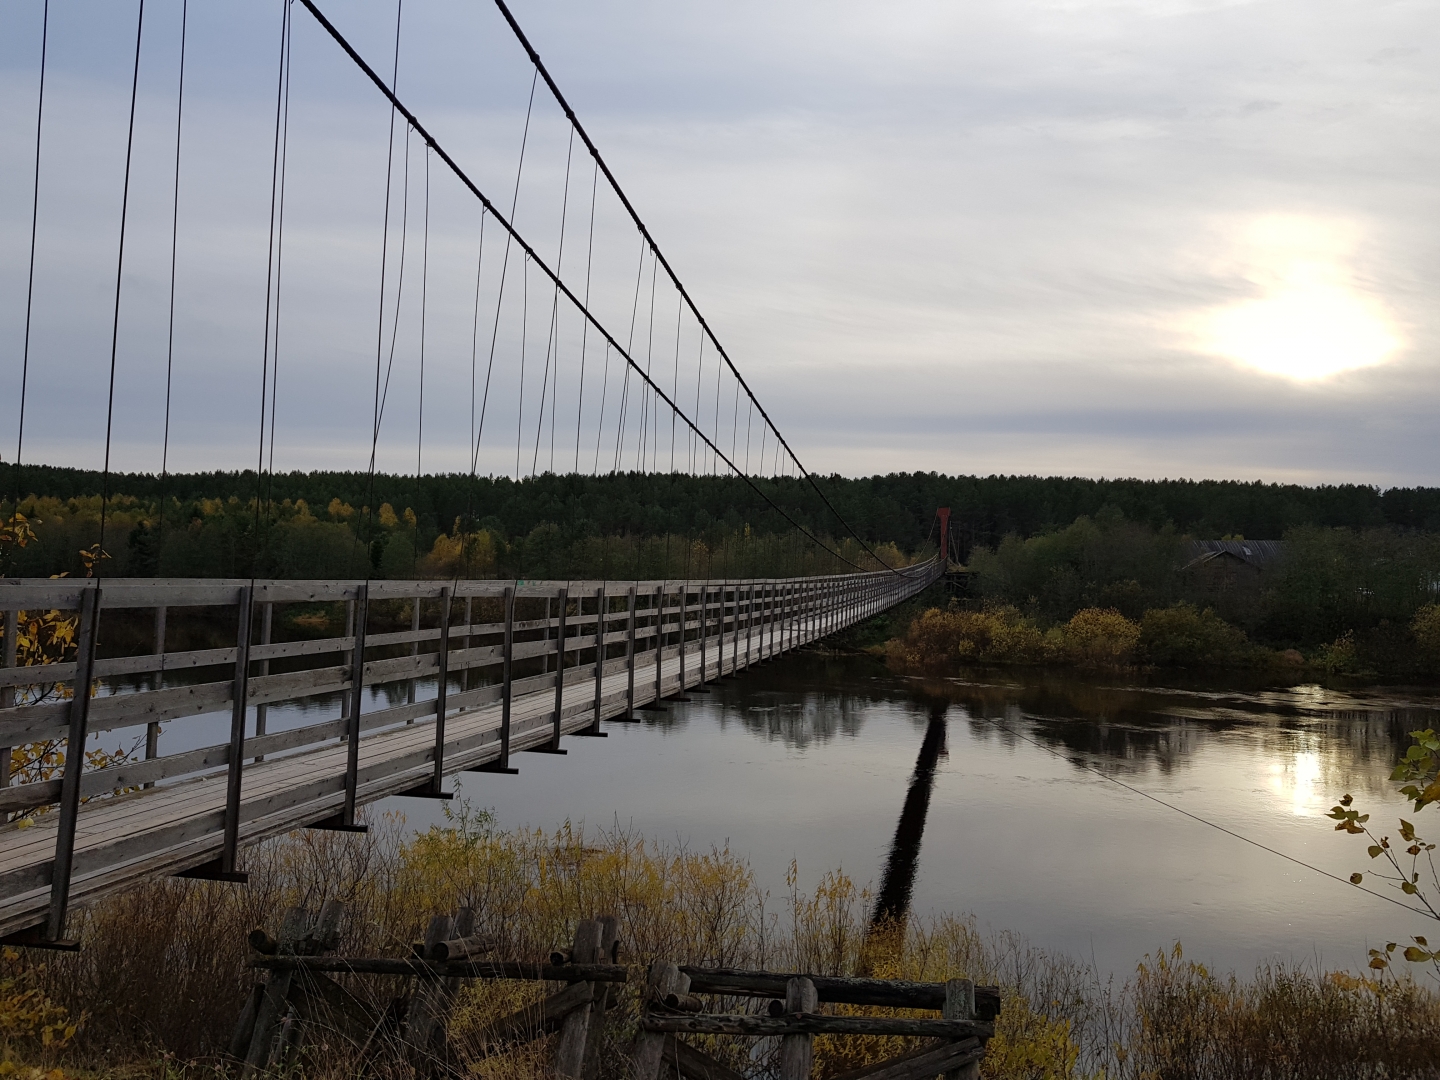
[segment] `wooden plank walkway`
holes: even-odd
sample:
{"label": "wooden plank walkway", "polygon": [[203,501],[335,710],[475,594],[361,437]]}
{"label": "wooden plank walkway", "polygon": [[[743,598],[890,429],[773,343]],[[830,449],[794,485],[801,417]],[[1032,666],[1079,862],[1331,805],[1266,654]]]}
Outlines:
{"label": "wooden plank walkway", "polygon": [[[0,936],[62,938],[66,906],[92,901],[143,877],[199,870],[203,877],[235,872],[236,849],[301,826],[350,823],[353,807],[396,794],[433,792],[435,774],[509,765],[509,753],[554,746],[559,736],[598,731],[598,724],[834,633],[915,594],[940,576],[940,566],[928,563],[902,574],[742,582],[530,583],[324,583],[104,582],[99,606],[161,609],[206,605],[228,596],[239,612],[243,644],[230,649],[166,653],[163,626],[153,656],[90,661],[96,678],[159,671],[152,687],[78,700],[0,707],[0,747],[76,732],[77,712],[96,718],[84,733],[142,727],[157,735],[163,722],[194,723],[198,713],[232,720],[231,744],[163,755],[156,745],[142,762],[0,789],[0,809],[23,812],[50,804],[53,809],[0,826]],[[270,643],[268,610],[262,633],[246,621],[257,605],[309,602],[346,600],[351,621],[343,637],[296,643]],[[81,603],[83,582],[0,581],[0,610]],[[340,718],[285,731],[265,732],[265,708],[322,695],[333,715],[336,694],[343,695]],[[364,624],[378,604],[409,599],[412,630],[366,636]],[[201,663],[230,673],[224,681],[168,686],[162,672],[189,671]],[[443,677],[447,689],[437,771],[437,698],[415,701],[416,683]],[[376,686],[407,689],[407,703],[362,709]],[[467,612],[461,625],[423,628],[420,615],[427,599],[443,625],[462,602]],[[38,668],[0,668],[1,687],[33,686]],[[84,633],[76,664],[56,665],[46,678],[84,676]],[[323,665],[269,675],[268,661],[304,664],[311,657]],[[472,610],[487,605],[503,618],[476,622]],[[357,694],[349,676],[359,659],[365,688]],[[555,665],[565,663],[558,722]],[[57,888],[56,862],[70,866]],[[334,663],[348,651],[351,665]]]}

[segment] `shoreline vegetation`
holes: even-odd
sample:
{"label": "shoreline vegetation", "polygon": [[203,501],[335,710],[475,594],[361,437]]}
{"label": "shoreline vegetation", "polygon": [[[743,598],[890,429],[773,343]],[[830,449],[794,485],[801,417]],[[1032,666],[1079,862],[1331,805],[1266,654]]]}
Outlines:
{"label": "shoreline vegetation", "polygon": [[[497,956],[542,956],[568,940],[577,920],[599,910],[620,915],[623,953],[634,983],[650,960],[926,980],[964,977],[1001,986],[1005,1002],[981,1075],[987,1080],[1182,1080],[1236,1076],[1276,1078],[1431,1077],[1440,1069],[1440,997],[1413,981],[1296,966],[1264,966],[1247,977],[1214,973],[1171,944],[1141,959],[1131,977],[1118,981],[1073,958],[1033,947],[1017,934],[984,934],[964,915],[938,915],[873,925],[873,896],[837,869],[810,891],[799,888],[793,868],[782,897],[762,891],[746,862],[728,850],[668,846],[622,830],[592,831],[567,825],[553,833],[498,829],[489,815],[462,806],[446,826],[411,835],[401,819],[387,818],[365,837],[303,831],[247,851],[248,886],[161,879],[105,901],[79,915],[84,950],[77,954],[24,954],[8,949],[0,960],[0,1075],[25,1078],[226,1076],[224,1049],[255,975],[245,940],[251,928],[275,926],[286,907],[340,898],[351,906],[338,955],[405,955],[432,913],[466,905],[478,912],[477,932],[497,937]],[[548,1075],[545,1042],[516,1048],[486,1045],[485,1026],[545,993],[539,984],[473,983],[462,991],[449,1036],[463,1074],[487,1080],[520,1080]],[[816,1040],[816,1078],[830,1077],[908,1049],[906,1040],[822,1036]],[[778,1053],[745,1040],[708,1036],[705,1051],[759,1079],[774,1075]],[[301,1076],[353,1076],[357,1049],[338,1037],[308,1041]],[[638,1013],[631,993],[606,1031],[600,1079],[620,1080]],[[352,993],[383,1011],[395,986],[373,976],[339,976]],[[411,1069],[396,1047],[381,1046],[366,1075],[408,1077]],[[825,1006],[862,1015],[862,1007]]]}
{"label": "shoreline vegetation", "polygon": [[[1252,642],[1244,631],[1220,618],[1212,608],[1200,609],[1188,601],[1147,610],[1135,621],[1114,608],[1083,608],[1063,622],[1047,626],[1013,606],[989,603],[973,608],[952,600],[946,608],[930,607],[917,614],[901,636],[889,639],[880,649],[895,666],[908,671],[933,672],[959,665],[1074,667],[1109,670],[1139,669],[1242,670],[1278,676],[1309,674],[1372,676],[1380,674],[1359,650],[1353,629],[1305,653],[1295,647],[1279,649]],[[1440,602],[1420,607],[1401,638],[1405,673],[1440,676]]]}

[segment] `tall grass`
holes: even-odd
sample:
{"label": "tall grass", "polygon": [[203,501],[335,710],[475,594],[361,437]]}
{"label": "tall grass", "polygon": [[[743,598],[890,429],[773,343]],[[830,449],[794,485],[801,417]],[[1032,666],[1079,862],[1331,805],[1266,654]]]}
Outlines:
{"label": "tall grass", "polygon": [[[1315,1078],[1440,1076],[1440,1002],[1425,988],[1291,968],[1266,968],[1245,979],[1215,975],[1174,950],[1149,956],[1122,985],[1069,958],[1034,948],[1016,934],[982,935],[967,917],[938,915],[872,931],[870,894],[838,870],[825,876],[814,890],[801,890],[793,873],[779,898],[763,891],[746,863],[724,847],[701,850],[659,844],[624,830],[499,831],[486,815],[462,810],[449,825],[412,837],[392,818],[365,836],[309,832],[282,838],[248,852],[248,887],[169,879],[142,884],[79,915],[84,951],[69,955],[4,954],[0,995],[0,1074],[19,1063],[106,1075],[175,1075],[223,1070],[223,1052],[254,977],[245,939],[255,925],[274,929],[288,906],[344,898],[351,906],[338,952],[345,955],[405,955],[431,915],[468,905],[478,912],[477,931],[497,936],[499,956],[536,958],[569,941],[578,920],[601,912],[617,914],[633,987],[652,958],[707,965],[934,980],[963,977],[1001,985],[1006,999],[982,1074],[990,1080],[1187,1080],[1212,1077]],[[545,1043],[496,1051],[485,1046],[485,1025],[545,992],[538,984],[475,982],[462,990],[449,1031],[457,1066],[468,1075],[495,1079],[546,1076]],[[816,1039],[816,1077],[825,1077],[909,1049],[910,1040]],[[711,1038],[704,1049],[757,1078],[775,1075],[775,1047],[755,1040]],[[637,1013],[633,992],[622,996],[603,1046],[601,1077],[621,1079]],[[302,1062],[305,1076],[353,1076],[359,1071],[353,1044],[321,1033]],[[346,977],[350,991],[381,1012],[406,989],[398,978]],[[80,1028],[68,1045],[44,1046],[37,1026],[20,1022],[19,995],[53,1027],[66,1015]],[[396,1046],[386,1044],[365,1065],[370,1075],[411,1075]],[[727,1010],[758,1007],[759,1002],[718,1002]]]}

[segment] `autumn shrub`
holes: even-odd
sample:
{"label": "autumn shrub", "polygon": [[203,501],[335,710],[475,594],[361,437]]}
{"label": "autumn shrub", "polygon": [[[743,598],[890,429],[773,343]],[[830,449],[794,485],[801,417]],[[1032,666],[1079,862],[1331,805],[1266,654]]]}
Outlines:
{"label": "autumn shrub", "polygon": [[1013,607],[989,607],[980,611],[965,610],[953,605],[947,609],[931,608],[921,613],[911,624],[904,637],[890,642],[889,655],[903,666],[923,669],[939,667],[949,663],[1038,663],[1047,658],[1045,638],[1040,630]]}
{"label": "autumn shrub", "polygon": [[1128,1075],[1167,1080],[1208,1080],[1213,1077],[1253,1077],[1268,1080],[1313,1080],[1317,1078],[1430,1077],[1440,1072],[1440,1045],[1432,1036],[1440,1017],[1440,1003],[1431,991],[1412,982],[1381,982],[1337,972],[1319,973],[1288,967],[1263,967],[1249,980],[1216,975],[1203,965],[1186,959],[1179,947],[1145,957],[1129,990],[1133,1023],[1122,1060]]}
{"label": "autumn shrub", "polygon": [[1200,610],[1186,601],[1167,608],[1147,610],[1141,620],[1137,654],[1147,663],[1163,667],[1219,667],[1240,665],[1250,661],[1255,652],[1243,631],[1226,623],[1211,609]]}
{"label": "autumn shrub", "polygon": [[1066,623],[1055,630],[1053,651],[1071,662],[1084,665],[1108,667],[1128,665],[1134,663],[1141,632],[1140,625],[1129,619],[1114,608],[1086,608],[1078,612]]}
{"label": "autumn shrub", "polygon": [[1419,609],[1410,624],[1410,628],[1415,640],[1422,663],[1431,672],[1440,671],[1440,603],[1429,603]]}

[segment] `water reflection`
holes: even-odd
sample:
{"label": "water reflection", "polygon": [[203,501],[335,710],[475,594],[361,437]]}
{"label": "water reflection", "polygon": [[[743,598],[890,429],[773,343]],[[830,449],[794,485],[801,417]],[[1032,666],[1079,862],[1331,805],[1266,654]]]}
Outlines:
{"label": "water reflection", "polygon": [[934,785],[937,764],[946,751],[946,718],[949,702],[942,698],[931,698],[928,723],[881,879],[872,916],[872,925],[901,924],[908,917],[919,858],[919,854]]}

